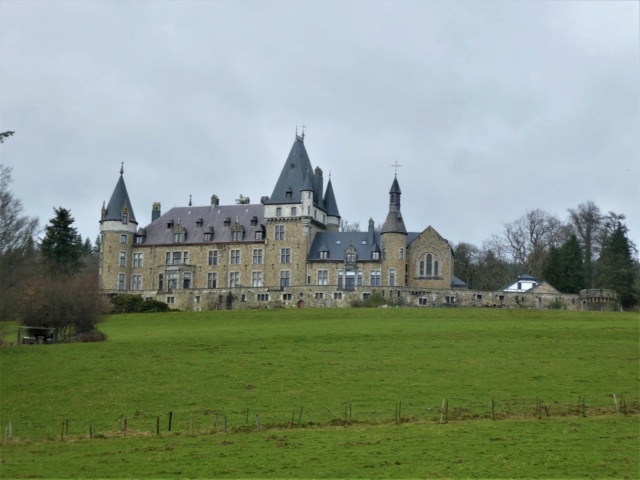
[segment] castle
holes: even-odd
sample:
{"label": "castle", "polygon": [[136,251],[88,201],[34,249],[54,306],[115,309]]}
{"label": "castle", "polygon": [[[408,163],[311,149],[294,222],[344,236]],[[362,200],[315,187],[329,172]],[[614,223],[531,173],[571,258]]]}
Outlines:
{"label": "castle", "polygon": [[476,306],[548,308],[561,302],[563,308],[578,309],[577,296],[566,296],[549,286],[539,286],[529,292],[474,292],[454,276],[454,260],[451,245],[431,225],[421,232],[407,232],[401,210],[401,189],[396,175],[391,183],[388,213],[380,231],[370,219],[366,232],[339,231],[341,217],[331,180],[325,186],[322,169],[312,167],[304,142],[304,135],[297,134],[271,195],[254,204],[243,195],[233,205],[220,205],[217,195],[212,195],[210,205],[175,207],[162,214],[160,203],[153,203],[150,224],[139,227],[123,177],[123,168],[109,202],[102,207],[100,226],[101,241],[99,274],[101,289],[108,295],[127,293],[161,301],[181,310],[203,310],[225,308],[256,308],[280,305],[325,307],[346,306],[378,296],[389,304],[424,306]]}

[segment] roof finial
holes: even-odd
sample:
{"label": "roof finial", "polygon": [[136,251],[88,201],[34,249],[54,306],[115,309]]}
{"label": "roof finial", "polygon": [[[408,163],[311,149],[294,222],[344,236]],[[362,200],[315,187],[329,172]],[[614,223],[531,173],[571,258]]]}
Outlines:
{"label": "roof finial", "polygon": [[123,163],[122,161],[121,164],[120,175],[123,175],[124,172]]}
{"label": "roof finial", "polygon": [[192,195],[190,194],[189,198],[189,202],[188,206],[190,206],[191,208],[192,204]]}
{"label": "roof finial", "polygon": [[395,171],[395,175],[397,178],[397,169],[403,165],[398,164],[397,159],[394,164],[390,165],[393,167],[394,167]]}
{"label": "roof finial", "polygon": [[295,131],[296,139],[298,136],[298,127],[296,124]]}
{"label": "roof finial", "polygon": [[305,134],[304,129],[307,127],[304,124],[302,125],[301,126],[302,132],[301,137],[304,141]]}

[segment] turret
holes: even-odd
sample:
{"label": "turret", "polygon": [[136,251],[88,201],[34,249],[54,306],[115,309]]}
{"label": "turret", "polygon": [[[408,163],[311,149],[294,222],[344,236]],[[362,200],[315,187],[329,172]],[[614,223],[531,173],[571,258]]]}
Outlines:
{"label": "turret", "polygon": [[404,286],[404,282],[406,265],[406,242],[407,232],[400,209],[401,205],[400,199],[401,195],[401,191],[396,176],[389,192],[390,199],[389,206],[389,211],[381,232],[383,255],[382,261],[383,277],[382,281],[383,285],[394,286]]}
{"label": "turret", "polygon": [[102,207],[100,225],[101,242],[100,263],[99,267],[101,287],[106,290],[125,290],[129,288],[132,261],[131,252],[138,225],[123,177],[123,165],[120,170],[120,176],[112,195],[107,205]]}

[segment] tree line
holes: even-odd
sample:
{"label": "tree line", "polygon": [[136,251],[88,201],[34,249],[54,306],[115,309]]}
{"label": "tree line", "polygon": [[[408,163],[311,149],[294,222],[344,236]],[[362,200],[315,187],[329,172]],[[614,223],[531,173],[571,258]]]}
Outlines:
{"label": "tree line", "polygon": [[0,320],[16,320],[27,326],[54,329],[57,341],[84,340],[99,340],[104,337],[95,327],[107,307],[99,288],[98,269],[99,238],[94,245],[88,238],[84,240],[73,225],[74,221],[70,211],[64,208],[54,208],[54,216],[41,232],[38,219],[25,215],[21,201],[14,196],[9,187],[11,180],[11,168],[0,165],[0,273]]}
{"label": "tree line", "polygon": [[624,215],[613,212],[604,213],[592,200],[567,210],[567,218],[563,219],[539,209],[527,211],[518,219],[505,224],[502,234],[495,234],[480,247],[463,241],[453,246],[455,258],[454,274],[467,283],[471,289],[486,290],[496,290],[521,274],[529,274],[540,280],[546,280],[563,293],[577,293],[584,288],[605,288],[617,291],[623,307],[630,308],[637,304],[640,297],[640,268],[637,258],[637,248],[629,238]]}

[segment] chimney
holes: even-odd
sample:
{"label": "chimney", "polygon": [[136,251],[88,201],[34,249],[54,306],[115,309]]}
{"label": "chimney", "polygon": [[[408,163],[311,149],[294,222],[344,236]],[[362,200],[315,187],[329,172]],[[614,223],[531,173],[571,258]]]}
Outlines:
{"label": "chimney", "polygon": [[219,199],[217,195],[213,194],[211,197],[211,205],[214,206],[218,206],[219,204]]}
{"label": "chimney", "polygon": [[154,202],[152,208],[151,220],[152,222],[156,220],[160,217],[161,213],[161,203],[159,202]]}

